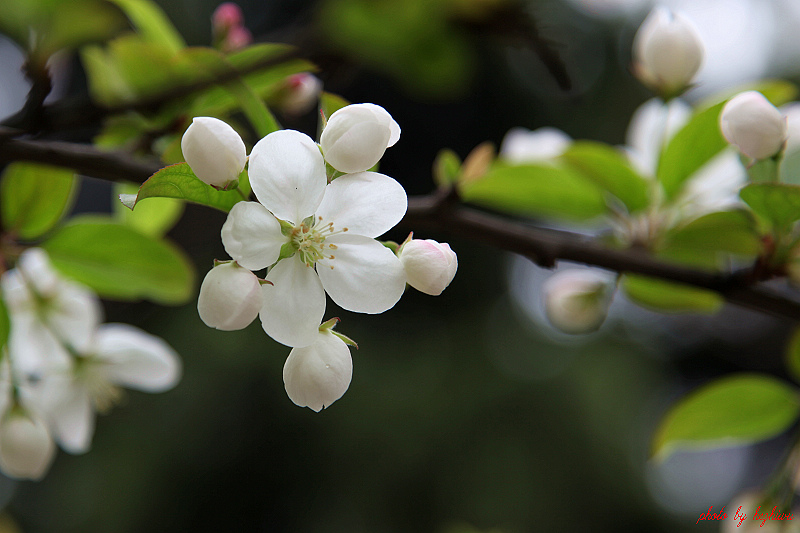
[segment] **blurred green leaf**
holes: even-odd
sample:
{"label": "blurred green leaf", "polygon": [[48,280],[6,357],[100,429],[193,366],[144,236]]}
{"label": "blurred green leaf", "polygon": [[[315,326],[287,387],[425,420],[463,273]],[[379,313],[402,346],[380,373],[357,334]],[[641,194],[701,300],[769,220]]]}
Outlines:
{"label": "blurred green leaf", "polygon": [[[172,198],[149,198],[142,202],[137,202],[135,211],[125,207],[120,201],[112,201],[115,218],[122,223],[152,237],[161,237],[169,231],[181,217],[184,209],[184,201]],[[117,183],[114,187],[114,200],[121,194],[136,195],[139,189],[138,185]]]}
{"label": "blurred green leaf", "polygon": [[580,141],[572,144],[562,157],[566,162],[600,187],[620,199],[626,206],[631,214],[648,206],[650,202],[649,193],[650,182],[641,177],[630,165],[626,157],[613,147],[602,143],[586,141]]}
{"label": "blurred green leaf", "polygon": [[723,299],[717,293],[685,285],[637,275],[625,275],[622,279],[622,287],[628,297],[636,303],[644,307],[663,312],[693,312],[707,314],[712,314],[718,311],[723,305]]}
{"label": "blurred green leaf", "polygon": [[136,300],[144,298],[163,304],[182,304],[191,297],[194,281],[194,273],[190,262],[177,247],[165,240],[151,238],[106,216],[82,216],[73,219],[54,233],[42,246],[48,253],[55,267],[65,275],[92,288],[102,297],[124,300]]}
{"label": "blurred green leaf", "polygon": [[795,381],[800,382],[800,328],[795,328],[795,329],[789,341],[786,352],[786,366],[790,375]]}
{"label": "blurred green leaf", "polygon": [[122,9],[140,34],[148,41],[159,44],[174,53],[185,47],[185,43],[178,32],[158,5],[148,0],[109,0]]}
{"label": "blurred green leaf", "polygon": [[757,160],[748,166],[744,162],[750,182],[777,182],[780,180],[780,176],[779,172],[780,168],[779,162],[773,157],[761,160]]}
{"label": "blurred green leaf", "polygon": [[740,191],[740,197],[754,212],[768,221],[779,231],[785,231],[794,222],[800,219],[800,186],[781,183],[754,183],[746,186]]}
{"label": "blurred green leaf", "polygon": [[347,100],[336,94],[324,91],[320,95],[320,108],[326,119],[330,118],[331,115],[338,110],[350,104]]}
{"label": "blurred green leaf", "polygon": [[511,213],[532,216],[551,216],[576,220],[590,219],[605,213],[607,208],[602,191],[580,174],[570,169],[545,164],[512,166],[496,163],[487,173],[478,180],[462,184],[460,190],[462,198],[466,201]]}
{"label": "blurred green leaf", "polygon": [[672,230],[665,235],[665,249],[681,249],[693,254],[702,254],[722,252],[744,255],[756,255],[760,252],[761,244],[756,228],[754,219],[750,214],[742,210],[710,213]]}
{"label": "blurred green leaf", "polygon": [[187,163],[179,163],[164,168],[156,173],[140,186],[137,196],[129,195],[122,202],[127,208],[134,209],[138,202],[147,198],[175,198],[215,208],[227,213],[238,202],[248,197],[250,192],[250,187],[246,169],[240,174],[238,190],[220,191],[203,182],[196,177]]}
{"label": "blurred green leaf", "polygon": [[753,374],[740,374],[717,380],[694,391],[671,408],[662,421],[655,435],[652,446],[652,454],[663,459],[678,448],[713,448],[742,445],[761,441],[775,436],[788,428],[797,418],[800,413],[800,400],[796,390],[785,383],[769,376]]}
{"label": "blurred green leaf", "polygon": [[775,106],[781,106],[794,100],[798,95],[798,87],[794,83],[780,79],[766,79],[751,83],[747,83],[715,94],[704,100],[699,104],[697,109],[703,109],[711,107],[723,101],[727,101],[734,96],[744,91],[753,90],[760,92]]}
{"label": "blurred green leaf", "polygon": [[686,181],[699,169],[729,145],[723,137],[719,125],[719,115],[725,102],[721,102],[709,108],[696,113],[692,116],[687,124],[673,136],[664,149],[660,158],[657,173],[657,178],[662,184],[668,198],[672,198],[678,194]]}
{"label": "blurred green leaf", "polygon": [[433,165],[433,179],[438,188],[450,188],[458,182],[461,169],[461,161],[458,155],[453,151],[449,149],[442,149],[437,155]]}
{"label": "blurred green leaf", "polygon": [[0,182],[0,206],[2,210],[3,227],[7,230],[16,232],[23,240],[31,240],[39,237],[54,227],[70,208],[77,186],[77,181],[73,172],[67,169],[31,163],[12,163],[6,167]]}

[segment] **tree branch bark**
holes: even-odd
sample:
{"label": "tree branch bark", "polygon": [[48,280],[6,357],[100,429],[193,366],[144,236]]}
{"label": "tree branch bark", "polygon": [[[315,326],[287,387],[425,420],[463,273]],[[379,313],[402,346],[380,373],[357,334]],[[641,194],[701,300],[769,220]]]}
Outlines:
{"label": "tree branch bark", "polygon": [[[643,275],[714,291],[731,303],[767,314],[796,321],[800,320],[800,301],[751,283],[749,272],[715,273],[657,260],[642,250],[609,248],[586,236],[566,231],[542,228],[478,210],[461,204],[454,194],[435,193],[431,195],[410,198],[408,210],[401,224],[414,228],[438,231],[520,254],[545,267],[553,267],[558,260],[572,261],[619,272]],[[136,159],[125,153],[101,151],[87,145],[53,141],[28,140],[9,138],[13,132],[0,127],[0,164],[15,161],[28,161],[67,167],[81,174],[110,181],[130,181],[140,183],[164,166],[157,161]]]}

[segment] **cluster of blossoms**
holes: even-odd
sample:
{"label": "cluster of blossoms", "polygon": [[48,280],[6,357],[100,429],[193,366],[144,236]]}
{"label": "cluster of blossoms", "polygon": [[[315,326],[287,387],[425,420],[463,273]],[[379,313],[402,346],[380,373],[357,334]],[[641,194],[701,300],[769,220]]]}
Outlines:
{"label": "cluster of blossoms", "polygon": [[181,363],[176,353],[161,339],[127,324],[102,324],[102,309],[97,295],[87,288],[62,277],[51,266],[48,256],[42,249],[32,248],[21,253],[15,268],[3,273],[0,282],[11,325],[8,342],[0,360],[0,468],[7,475],[19,478],[40,479],[46,472],[54,456],[56,442],[67,452],[77,454],[88,451],[93,436],[95,411],[106,412],[122,398],[122,386],[149,392],[161,392],[172,388],[180,379]]}
{"label": "cluster of blossoms", "polygon": [[[647,246],[667,229],[709,213],[740,205],[739,191],[748,178],[737,151],[754,162],[767,159],[779,160],[785,151],[795,148],[786,146],[793,120],[797,129],[798,105],[781,112],[757,91],[746,91],[730,99],[720,113],[720,130],[725,139],[735,148],[724,151],[692,175],[678,196],[663,202],[665,195],[656,193],[653,205],[644,212],[633,215],[622,213],[613,222],[619,239],[629,244]],[[632,165],[643,177],[653,180],[653,190],[657,191],[656,174],[662,149],[692,117],[692,107],[679,97],[690,87],[703,62],[704,47],[696,28],[688,17],[657,6],[641,25],[633,41],[633,74],[659,96],[644,103],[633,115],[627,134],[627,145],[622,149]],[[556,272],[543,286],[544,313],[555,328],[569,334],[589,333],[598,329],[605,320],[616,285],[615,275],[594,269],[570,269]],[[534,131],[515,128],[508,132],[501,147],[500,156],[511,164],[546,163],[562,155],[573,143],[569,136],[557,129],[544,128]]]}
{"label": "cluster of blossoms", "polygon": [[[342,396],[350,384],[353,363],[347,345],[356,343],[332,329],[338,319],[323,322],[327,295],[343,310],[377,315],[393,307],[403,294],[407,283],[425,293],[437,295],[452,281],[457,268],[456,256],[447,244],[409,238],[400,246],[375,240],[402,220],[408,206],[404,188],[391,177],[370,171],[400,136],[400,128],[386,110],[374,104],[354,104],[332,113],[317,143],[301,132],[283,129],[267,135],[253,147],[247,164],[250,182],[258,201],[241,201],[232,208],[221,231],[222,242],[232,261],[218,262],[202,283],[198,304],[199,317],[209,326],[225,330],[242,329],[259,316],[264,331],[276,341],[292,348],[283,370],[286,391],[293,403],[319,411]],[[224,189],[235,183],[247,160],[242,140],[229,125],[215,118],[197,117],[182,137],[184,158],[200,180]],[[267,268],[266,278],[260,280],[253,272]]]}

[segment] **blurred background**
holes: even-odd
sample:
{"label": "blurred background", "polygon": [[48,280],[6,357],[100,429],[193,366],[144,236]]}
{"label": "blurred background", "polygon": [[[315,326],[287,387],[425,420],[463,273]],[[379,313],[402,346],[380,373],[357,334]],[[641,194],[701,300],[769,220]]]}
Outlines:
{"label": "blurred background", "polygon": [[[410,290],[393,310],[376,317],[343,312],[329,301],[326,317],[340,316],[339,330],[356,340],[353,381],[345,396],[320,414],[294,406],[284,393],[281,371],[288,349],[268,339],[257,322],[240,332],[221,332],[204,327],[193,303],[176,308],[106,302],[107,321],[127,321],[165,338],[183,357],[185,377],[175,390],[157,396],[130,392],[120,407],[99,420],[91,452],[81,457],[60,453],[48,476],[40,483],[0,480],[0,503],[22,532],[397,532],[480,533],[641,531],[648,532],[717,531],[720,523],[695,521],[712,505],[717,512],[737,494],[766,480],[789,440],[785,435],[756,446],[676,454],[660,465],[647,460],[650,436],[666,409],[686,392],[714,377],[742,369],[783,376],[782,352],[793,325],[728,306],[716,316],[664,316],[634,307],[617,294],[607,323],[595,334],[571,338],[554,332],[543,317],[539,288],[550,273],[518,257],[442,234],[414,234],[450,243],[459,256],[459,272],[451,285],[438,299]],[[448,147],[463,157],[486,139],[498,145],[510,127],[557,127],[576,137],[623,144],[629,117],[651,95],[628,74],[632,35],[653,4],[644,0],[247,0],[239,3],[256,42],[314,42],[311,56],[327,89],[353,102],[373,102],[384,106],[402,127],[402,138],[383,158],[381,171],[401,181],[411,196],[432,191],[431,166],[438,150]],[[697,24],[708,50],[692,100],[764,76],[800,80],[800,0],[669,0],[666,5],[684,10]],[[191,204],[169,236],[188,252],[201,280],[216,258],[226,258],[218,234],[226,215]],[[210,45],[213,0],[159,0],[161,6],[190,45]],[[10,116],[23,105],[27,89],[20,51],[0,36],[0,116]],[[86,94],[86,84],[77,57],[63,57],[56,68],[56,97]],[[76,211],[110,210],[110,184],[85,178]],[[315,134],[316,114],[284,120],[284,126]],[[85,128],[64,139],[89,142],[97,130]],[[413,228],[400,226],[388,238],[400,241]]]}

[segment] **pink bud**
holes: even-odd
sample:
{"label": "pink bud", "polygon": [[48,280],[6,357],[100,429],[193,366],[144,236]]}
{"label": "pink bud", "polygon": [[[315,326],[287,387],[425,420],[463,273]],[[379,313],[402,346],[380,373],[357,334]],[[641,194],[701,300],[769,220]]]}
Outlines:
{"label": "pink bud", "polygon": [[244,48],[252,42],[252,34],[248,29],[242,26],[235,26],[229,30],[222,43],[221,48],[224,52],[229,52],[238,50]]}
{"label": "pink bud", "polygon": [[284,113],[292,115],[300,115],[312,109],[316,104],[322,89],[322,83],[315,75],[308,73],[298,73],[287,78],[285,84],[286,88],[285,95],[281,100],[279,105]]}
{"label": "pink bud", "polygon": [[228,31],[236,27],[242,26],[243,22],[243,15],[240,7],[236,4],[232,2],[226,2],[219,5],[213,13],[212,16],[212,24],[215,32],[224,31]]}

